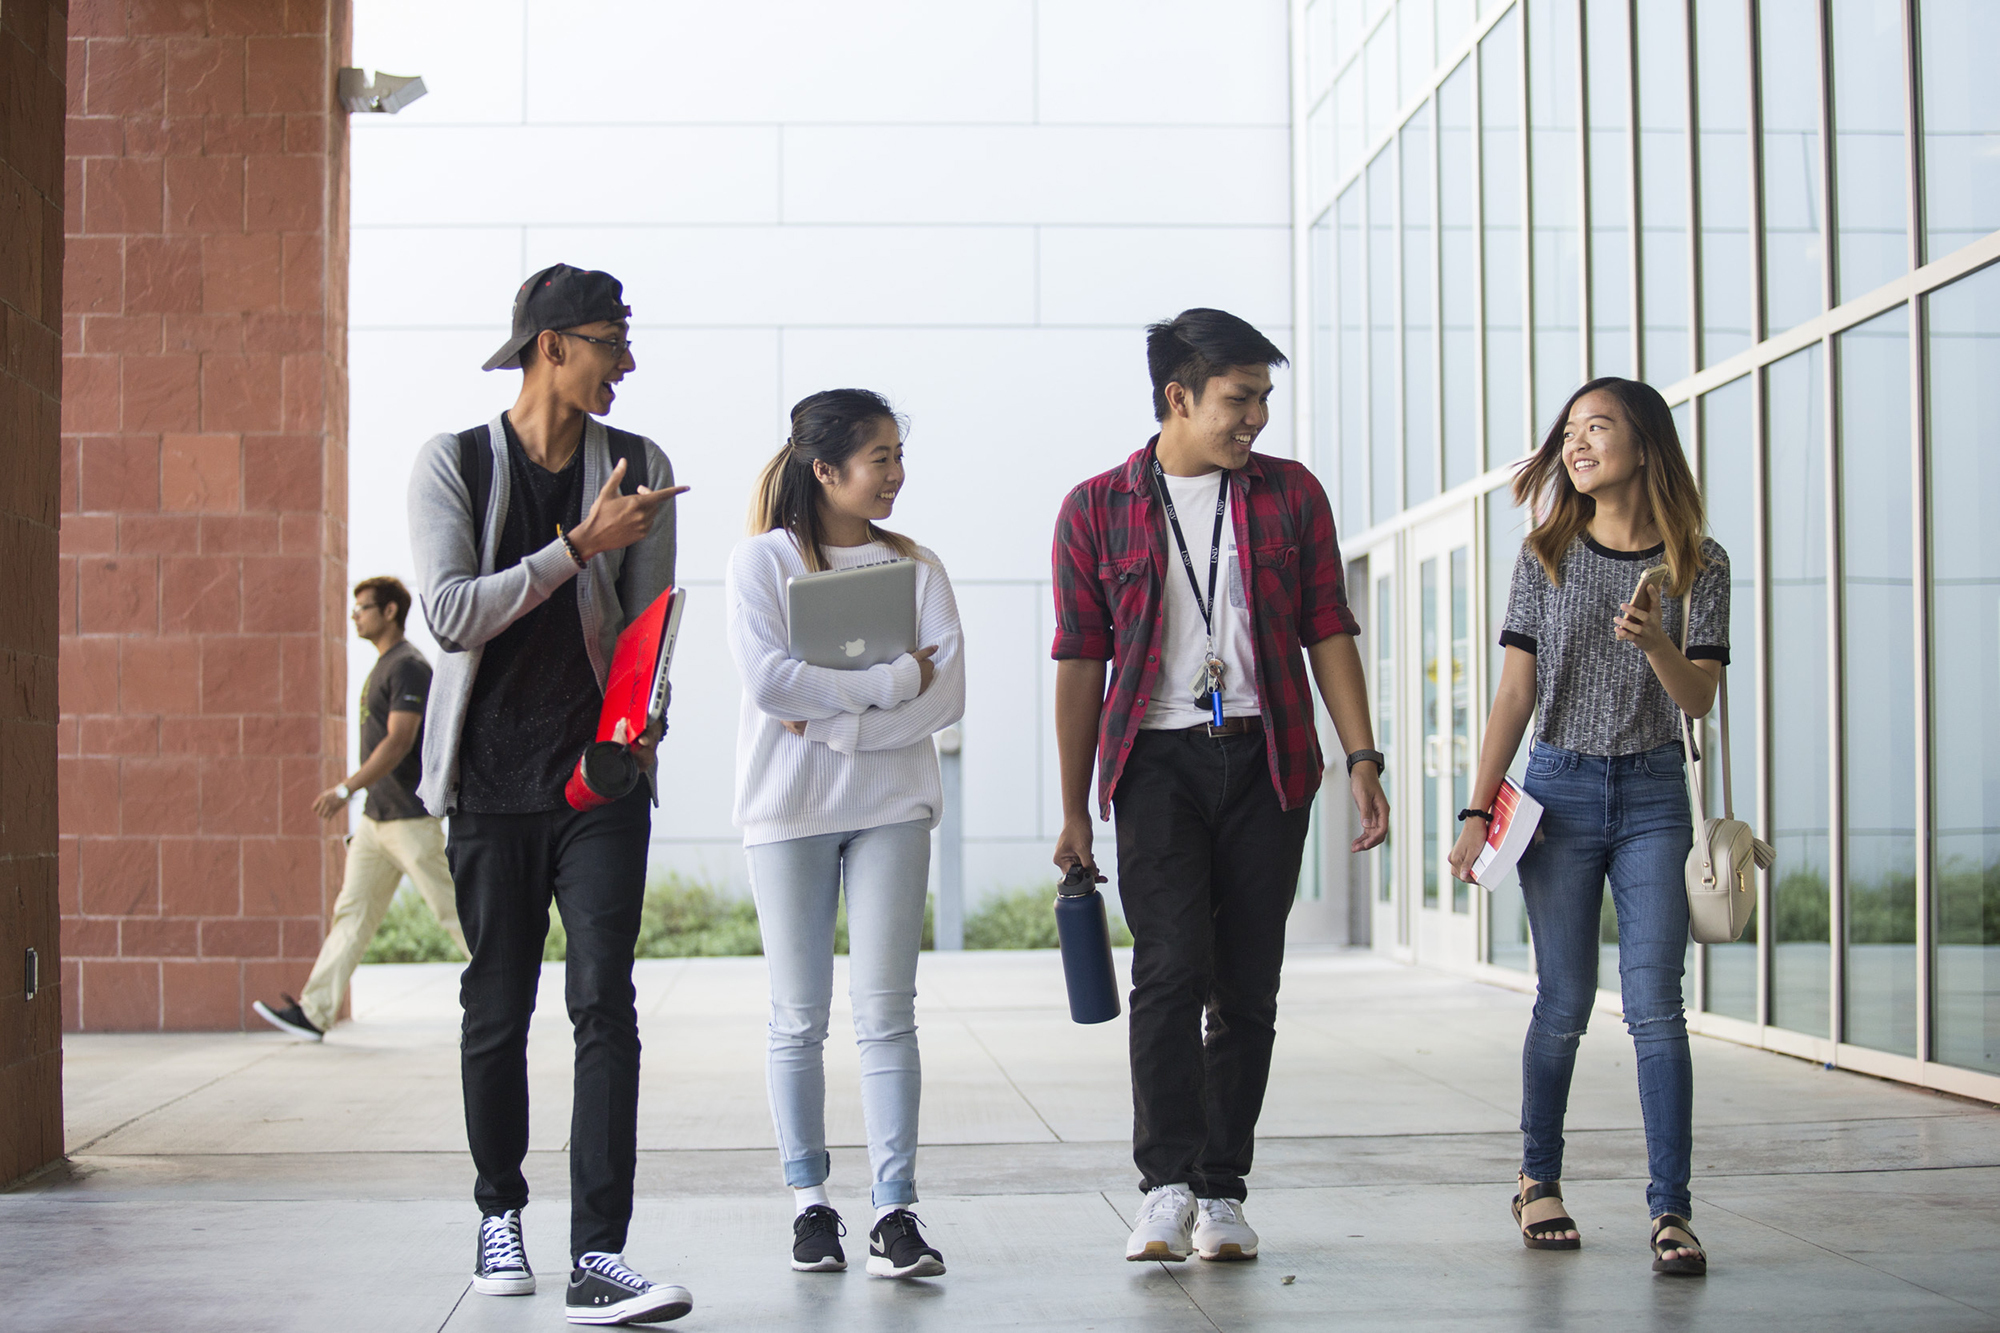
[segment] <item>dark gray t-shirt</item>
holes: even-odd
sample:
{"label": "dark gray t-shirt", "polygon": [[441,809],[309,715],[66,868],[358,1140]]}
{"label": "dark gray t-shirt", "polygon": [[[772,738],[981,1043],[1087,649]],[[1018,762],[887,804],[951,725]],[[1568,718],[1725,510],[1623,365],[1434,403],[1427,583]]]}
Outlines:
{"label": "dark gray t-shirt", "polygon": [[[425,713],[432,672],[421,652],[405,639],[382,653],[363,686],[359,724],[360,752],[364,760],[387,738],[389,715],[393,712],[413,712],[421,719]],[[411,749],[388,775],[366,789],[365,817],[380,822],[427,817],[429,813],[415,794],[421,780],[422,733],[420,720],[418,737]]]}
{"label": "dark gray t-shirt", "polygon": [[[1612,624],[1647,566],[1664,562],[1664,545],[1636,552],[1610,550],[1584,536],[1573,542],[1560,564],[1561,586],[1553,585],[1530,547],[1524,543],[1517,558],[1500,643],[1535,654],[1539,741],[1567,750],[1597,756],[1628,755],[1679,743],[1678,710],[1637,645],[1617,639]],[[1729,557],[1717,542],[1704,538],[1700,548],[1705,564],[1694,583],[1687,657],[1729,662]],[[1662,629],[1674,642],[1681,643],[1682,600],[1663,597]]]}

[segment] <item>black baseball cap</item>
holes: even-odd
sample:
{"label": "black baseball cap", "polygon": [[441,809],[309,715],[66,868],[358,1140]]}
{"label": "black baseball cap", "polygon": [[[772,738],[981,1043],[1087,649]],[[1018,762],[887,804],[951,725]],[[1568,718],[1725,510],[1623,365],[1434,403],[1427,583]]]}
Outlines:
{"label": "black baseball cap", "polygon": [[607,272],[582,270],[560,262],[534,274],[522,284],[514,300],[511,337],[483,364],[483,370],[520,368],[520,350],[543,331],[568,329],[592,322],[628,319],[632,311],[622,300],[622,284]]}

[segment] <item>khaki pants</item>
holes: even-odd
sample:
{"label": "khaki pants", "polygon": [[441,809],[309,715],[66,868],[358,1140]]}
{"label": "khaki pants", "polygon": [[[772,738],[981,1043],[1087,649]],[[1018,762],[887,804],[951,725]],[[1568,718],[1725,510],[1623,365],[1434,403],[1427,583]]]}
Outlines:
{"label": "khaki pants", "polygon": [[379,822],[363,816],[348,845],[344,880],[322,948],[299,1001],[306,1018],[323,1031],[329,1029],[339,1012],[351,976],[380,925],[403,876],[407,875],[459,949],[470,955],[457,916],[454,888],[440,818],[426,817]]}

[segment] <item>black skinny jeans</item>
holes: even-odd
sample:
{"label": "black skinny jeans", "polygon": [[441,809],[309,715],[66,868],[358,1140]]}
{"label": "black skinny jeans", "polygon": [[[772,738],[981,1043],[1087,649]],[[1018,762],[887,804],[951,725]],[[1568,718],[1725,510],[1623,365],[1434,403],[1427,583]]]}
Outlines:
{"label": "black skinny jeans", "polygon": [[1243,1200],[1270,1066],[1287,918],[1295,895],[1311,808],[1282,811],[1269,771],[1262,731],[1216,738],[1196,729],[1139,732],[1114,797],[1120,896],[1134,940],[1129,1032],[1134,1104],[1134,1155],[1145,1189],[1186,1181],[1198,1197]]}
{"label": "black skinny jeans", "polygon": [[555,810],[530,814],[456,814],[451,819],[448,849],[460,919],[472,956],[461,978],[463,1096],[469,1144],[476,1169],[475,1199],[485,1216],[526,1205],[529,1191],[522,1168],[529,1137],[527,1046],[552,895],[567,933],[566,1002],[574,1030],[575,1064],[570,1148],[572,1258],[589,1251],[622,1252],[632,1211],[640,1050],[632,970],[642,906],[651,814],[647,783],[625,797],[593,811]]}

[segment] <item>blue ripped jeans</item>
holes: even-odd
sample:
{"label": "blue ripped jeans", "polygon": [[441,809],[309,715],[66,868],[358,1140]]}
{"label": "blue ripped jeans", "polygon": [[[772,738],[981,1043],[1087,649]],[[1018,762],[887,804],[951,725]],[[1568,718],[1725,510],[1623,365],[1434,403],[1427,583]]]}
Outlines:
{"label": "blue ripped jeans", "polygon": [[1634,1042],[1650,1179],[1647,1194],[1651,1216],[1690,1214],[1692,1070],[1681,991],[1689,927],[1682,870],[1693,836],[1682,752],[1677,744],[1634,755],[1603,758],[1536,743],[1527,769],[1525,790],[1545,806],[1538,839],[1521,857],[1519,875],[1536,951],[1537,997],[1523,1051],[1523,1173],[1535,1181],[1558,1181],[1562,1175],[1563,1125],[1578,1043],[1588,1024],[1598,984],[1599,926],[1603,888],[1609,880],[1619,927],[1619,968],[1625,1022]]}

